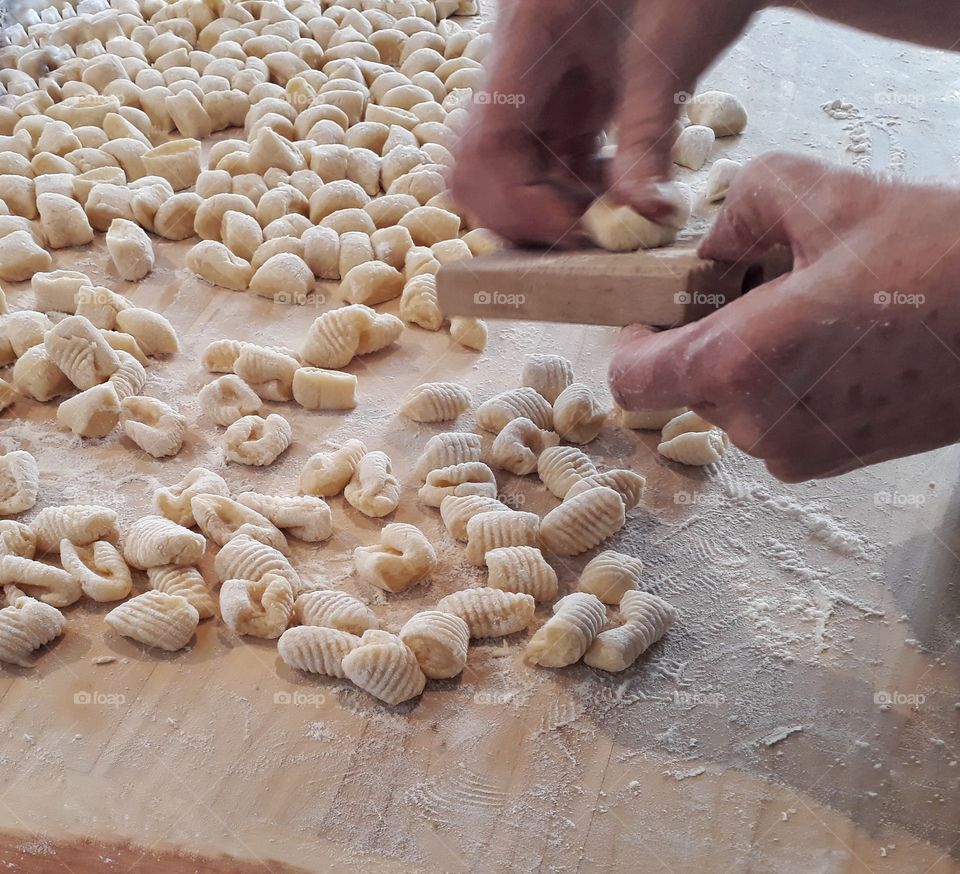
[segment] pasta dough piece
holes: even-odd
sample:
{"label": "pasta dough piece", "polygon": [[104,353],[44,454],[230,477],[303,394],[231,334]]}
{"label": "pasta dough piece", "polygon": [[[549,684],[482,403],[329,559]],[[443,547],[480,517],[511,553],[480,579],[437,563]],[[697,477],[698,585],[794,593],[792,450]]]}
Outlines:
{"label": "pasta dough piece", "polygon": [[135,568],[145,570],[150,567],[173,564],[178,565],[197,565],[204,555],[206,544],[204,537],[161,516],[144,516],[135,522],[128,530],[125,537],[123,550],[126,561]]}
{"label": "pasta dough piece", "polygon": [[532,637],[526,648],[526,655],[534,663],[546,667],[563,667],[577,662],[586,652],[606,622],[606,611],[602,602],[594,596],[586,593],[574,592],[560,599],[553,607],[554,614]]}
{"label": "pasta dough piece", "polygon": [[704,466],[718,462],[723,457],[729,444],[728,436],[724,432],[690,410],[673,419],[664,426],[658,447],[658,452],[667,459],[679,463],[692,466]]}
{"label": "pasta dough piece", "polygon": [[282,633],[278,641],[278,653],[285,664],[295,669],[337,678],[346,678],[342,665],[343,658],[354,651],[361,643],[360,636],[330,627],[305,625],[288,629]]}
{"label": "pasta dough piece", "polygon": [[13,383],[19,393],[39,401],[44,402],[69,392],[72,386],[71,382],[56,365],[47,353],[43,346],[33,346],[18,358],[13,370]]}
{"label": "pasta dough piece", "polygon": [[551,601],[556,597],[558,589],[558,577],[553,568],[547,563],[539,549],[531,546],[509,546],[492,549],[486,553],[485,558],[489,572],[488,587],[509,592],[530,594],[537,601]]}
{"label": "pasta dough piece", "polygon": [[333,533],[332,519],[329,507],[326,502],[311,496],[278,497],[251,492],[244,492],[237,496],[237,502],[262,515],[278,528],[287,530],[298,539],[309,542],[321,542],[327,540]]}
{"label": "pasta dough piece", "polygon": [[716,135],[712,129],[704,125],[693,124],[683,129],[672,147],[671,156],[672,162],[698,172],[708,160],[716,139]]}
{"label": "pasta dough piece", "polygon": [[276,639],[285,631],[292,615],[295,593],[288,579],[277,574],[268,573],[256,581],[235,579],[225,580],[220,591],[220,611],[224,623],[236,633],[268,639]]}
{"label": "pasta dough piece", "polygon": [[40,481],[39,467],[33,455],[23,450],[16,450],[0,456],[0,515],[14,515],[31,510],[38,500]]}
{"label": "pasta dough piece", "polygon": [[38,561],[11,555],[0,557],[0,586],[13,585],[29,594],[36,590],[40,600],[54,607],[64,607],[74,603],[82,596],[81,583],[65,570],[47,565]]}
{"label": "pasta dough piece", "polygon": [[598,470],[589,457],[575,447],[558,446],[544,449],[538,460],[537,473],[542,482],[556,497],[562,500],[573,485],[580,480],[597,474]]}
{"label": "pasta dough piece", "polygon": [[3,236],[0,248],[0,279],[13,282],[29,280],[35,273],[50,270],[52,263],[51,255],[36,242],[30,232],[23,230],[18,230]]}
{"label": "pasta dough piece", "polygon": [[590,389],[585,384],[573,383],[561,393],[554,404],[553,414],[554,428],[561,438],[570,442],[581,444],[589,443],[597,437],[610,411],[601,406]]}
{"label": "pasta dough piece", "polygon": [[473,495],[466,496],[449,496],[442,499],[440,508],[442,521],[449,532],[455,539],[466,542],[468,538],[467,533],[467,527],[473,516],[483,513],[512,511],[510,508],[495,498]]}
{"label": "pasta dough piece", "polygon": [[109,330],[115,328],[117,312],[132,306],[131,302],[123,296],[115,293],[106,288],[98,286],[83,285],[75,293],[76,315],[84,317],[97,328]]}
{"label": "pasta dough piece", "polygon": [[351,439],[332,451],[315,454],[306,462],[300,476],[300,490],[302,494],[319,497],[331,497],[340,494],[353,477],[359,462],[369,452],[361,440]]}
{"label": "pasta dough piece", "polygon": [[497,509],[476,514],[469,519],[466,528],[467,538],[466,559],[469,563],[479,566],[484,566],[486,562],[486,554],[493,549],[509,546],[536,546],[539,541],[540,519],[536,514],[510,510],[506,513]]}
{"label": "pasta dough piece", "polygon": [[444,316],[439,307],[436,286],[436,277],[432,274],[422,274],[411,277],[404,285],[399,308],[400,318],[405,322],[415,324],[427,330],[438,331],[443,326]]}
{"label": "pasta dough piece", "polygon": [[[108,382],[113,389],[120,403],[127,398],[140,394],[145,385],[147,377],[143,364],[133,355],[121,349],[115,349],[120,364],[117,370],[109,377]],[[133,338],[129,338],[131,343],[131,348],[140,349]],[[109,343],[111,338],[105,335],[111,332],[102,332]],[[128,337],[129,335],[117,334],[117,336]]]}
{"label": "pasta dough piece", "polygon": [[470,635],[469,628],[464,620],[454,614],[437,610],[427,610],[416,614],[404,624],[399,633],[399,637],[413,653],[424,675],[430,679],[445,679],[455,677],[461,673],[466,663]]}
{"label": "pasta dough piece", "polygon": [[639,410],[629,411],[618,407],[617,411],[622,425],[627,428],[641,430],[660,430],[670,421],[685,412],[687,408],[683,407],[666,410]]}
{"label": "pasta dough piece", "polygon": [[124,399],[120,405],[120,423],[125,435],[139,447],[155,458],[169,457],[177,454],[181,449],[187,430],[186,418],[158,399],[142,396],[132,396]]}
{"label": "pasta dough piece", "polygon": [[152,244],[147,234],[134,222],[121,218],[116,218],[111,223],[106,233],[105,239],[107,248],[114,266],[121,278],[128,281],[135,281],[143,278],[154,268],[155,258]]}
{"label": "pasta dough piece", "polygon": [[115,389],[110,381],[86,390],[62,402],[57,409],[57,422],[72,431],[74,435],[86,438],[103,438],[115,429],[120,419],[121,405]]}
{"label": "pasta dough piece", "polygon": [[[340,268],[343,277],[341,287],[344,299],[353,304],[376,305],[402,296],[404,282],[404,276],[400,271],[385,262],[376,259],[355,265],[345,272]],[[341,260],[343,257],[343,236],[341,242]]]}
{"label": "pasta dough piece", "polygon": [[277,350],[251,344],[243,344],[240,353],[234,363],[234,372],[242,379],[263,399],[287,402],[293,398],[293,381],[295,372],[300,366],[298,360]]}
{"label": "pasta dough piece", "polygon": [[666,223],[656,223],[640,215],[629,206],[616,204],[603,196],[593,203],[581,219],[581,223],[595,245],[610,251],[630,251],[642,248],[647,249],[656,248],[672,243],[689,219],[690,207],[687,185],[675,182],[664,187],[665,198],[673,208],[674,214]]}
{"label": "pasta dough piece", "polygon": [[492,588],[474,588],[453,593],[441,599],[436,606],[438,610],[454,614],[465,621],[469,629],[471,639],[502,637],[519,632],[527,628],[533,618],[535,610],[535,600],[531,595],[507,592]]}
{"label": "pasta dough piece", "polygon": [[741,163],[721,157],[712,166],[708,174],[703,197],[706,202],[713,204],[725,200],[733,183],[742,168]]}
{"label": "pasta dough piece", "polygon": [[559,435],[551,431],[541,429],[527,418],[522,417],[510,420],[494,439],[490,453],[490,461],[493,466],[521,476],[535,472],[537,468],[539,456],[545,449],[557,446],[560,439]]}
{"label": "pasta dough piece", "polygon": [[68,316],[47,332],[44,342],[46,352],[62,373],[81,391],[91,388],[103,382],[119,368],[119,358],[106,342],[95,326],[83,316]]}
{"label": "pasta dough piece", "polygon": [[65,538],[60,544],[60,556],[62,567],[77,580],[84,594],[98,602],[110,602],[124,599],[129,595],[132,588],[132,577],[129,569],[122,556],[115,546],[107,541],[97,541],[87,546],[77,547]]}
{"label": "pasta dough piece", "polygon": [[424,480],[429,472],[433,470],[471,462],[480,462],[482,452],[480,436],[471,433],[445,432],[434,436],[428,441],[416,465],[415,471],[418,479]]}
{"label": "pasta dough piece", "polygon": [[344,496],[349,504],[365,515],[375,518],[383,517],[393,512],[399,504],[400,494],[399,484],[393,473],[391,460],[384,452],[374,451],[366,454],[360,459],[350,480],[344,488]]}
{"label": "pasta dough piece", "polygon": [[0,379],[0,413],[13,405],[17,397],[17,393],[11,384],[5,380]]}
{"label": "pasta dough piece", "polygon": [[118,329],[133,336],[145,353],[150,356],[171,355],[180,350],[177,334],[170,323],[164,316],[146,309],[131,307],[117,313],[117,325]]}
{"label": "pasta dough piece", "polygon": [[53,326],[48,317],[44,314],[27,311],[22,311],[7,315],[0,320],[0,359],[4,365],[26,353],[29,349],[42,343],[45,335]]}
{"label": "pasta dough piece", "polygon": [[94,233],[86,214],[80,204],[71,197],[55,193],[42,193],[36,199],[40,226],[50,247],[56,249],[87,245],[93,241]]}
{"label": "pasta dough piece", "polygon": [[740,135],[745,129],[748,122],[747,112],[740,100],[732,94],[719,91],[707,91],[693,97],[686,105],[688,117],[693,124],[707,126],[719,137]]}
{"label": "pasta dough piece", "polygon": [[224,581],[229,579],[250,580],[259,580],[270,574],[283,577],[289,582],[295,592],[301,585],[299,576],[282,553],[244,533],[239,533],[221,548],[214,561],[214,568],[218,579]]}
{"label": "pasta dough piece", "polygon": [[484,402],[477,410],[478,424],[483,428],[496,434],[500,432],[510,420],[520,418],[528,418],[539,428],[550,431],[553,427],[553,408],[535,389],[525,387],[506,391]]}
{"label": "pasta dough piece", "polygon": [[526,356],[523,367],[521,381],[523,386],[531,388],[540,393],[549,404],[554,404],[562,392],[575,381],[572,366],[568,359],[561,356],[549,354],[531,354]]}
{"label": "pasta dough piece", "polygon": [[467,387],[454,383],[425,383],[414,388],[407,396],[400,408],[400,413],[415,422],[437,422],[454,420],[472,406],[472,397]]}
{"label": "pasta dough piece", "polygon": [[354,562],[359,578],[385,591],[396,593],[403,591],[432,572],[437,562],[436,552],[423,533],[413,525],[394,523],[384,527],[381,532],[380,543],[366,547],[357,547],[353,554]]}
{"label": "pasta dough piece", "polygon": [[640,558],[613,551],[604,551],[592,559],[583,570],[578,585],[578,590],[592,594],[607,604],[617,605],[628,591],[638,589],[643,568],[643,564]]}
{"label": "pasta dough piece", "polygon": [[290,446],[292,439],[292,430],[288,422],[282,417],[276,414],[269,414],[266,419],[254,415],[243,417],[229,426],[223,437],[224,454],[228,461],[255,466],[266,466],[271,464]]}
{"label": "pasta dough piece", "polygon": [[192,469],[179,483],[169,487],[161,487],[153,493],[153,506],[157,513],[184,527],[193,527],[196,523],[192,509],[192,500],[195,496],[203,494],[229,496],[229,490],[225,481],[217,474],[200,466]]}
{"label": "pasta dough piece", "polygon": [[425,687],[426,678],[421,670],[414,654],[399,637],[380,630],[368,630],[363,636],[359,645],[344,657],[341,664],[344,674],[357,686],[385,703],[395,705],[420,695]]}
{"label": "pasta dough piece", "polygon": [[[249,262],[222,243],[214,240],[203,240],[191,248],[187,253],[185,259],[186,266],[195,274],[210,284],[236,291],[244,291],[248,289],[255,270]],[[242,213],[228,211],[226,216],[242,216],[256,224],[254,219]]]}
{"label": "pasta dough piece", "polygon": [[14,598],[12,605],[0,609],[0,661],[28,668],[34,665],[31,655],[36,650],[49,643],[62,634],[65,626],[65,619],[60,611],[49,605],[35,599],[23,596]]}
{"label": "pasta dough piece", "polygon": [[36,538],[29,526],[12,520],[0,520],[0,557],[7,555],[12,555],[30,559],[34,558],[36,550]]}
{"label": "pasta dough piece", "polygon": [[46,273],[37,273],[31,279],[31,287],[34,293],[36,309],[42,312],[56,311],[71,314],[75,312],[77,291],[83,286],[91,286],[91,281],[85,274],[71,270],[56,270]]}
{"label": "pasta dough piece", "polygon": [[356,376],[336,371],[310,367],[300,367],[294,373],[292,383],[292,392],[294,400],[305,409],[318,410],[348,410],[356,407],[356,393],[358,381]]}
{"label": "pasta dough piece", "polygon": [[184,597],[155,590],[150,590],[127,601],[115,608],[104,616],[104,621],[118,633],[149,647],[154,647],[171,652],[181,649],[189,643],[199,622],[198,612]]}
{"label": "pasta dough piece", "polygon": [[118,517],[115,511],[104,507],[93,505],[68,505],[43,508],[32,520],[30,527],[36,539],[37,553],[41,555],[58,551],[62,540],[67,539],[77,546],[84,546],[98,540],[119,541]]}
{"label": "pasta dough piece", "polygon": [[243,533],[283,552],[287,551],[287,542],[281,531],[260,513],[226,496],[203,494],[194,497],[191,502],[193,514],[197,526],[205,536],[216,544],[222,546],[239,533]]}
{"label": "pasta dough piece", "polygon": [[373,611],[364,603],[342,591],[334,590],[318,590],[301,594],[296,600],[294,606],[294,619],[302,625],[323,626],[361,636],[368,629],[380,627]]}
{"label": "pasta dough piece", "polygon": [[610,672],[620,672],[631,666],[643,653],[666,633],[676,620],[678,613],[672,605],[655,595],[641,591],[627,591],[620,603],[620,613],[625,621],[621,626],[600,633],[593,642],[584,657],[585,664]]}
{"label": "pasta dough piece", "polygon": [[288,251],[271,256],[256,270],[249,282],[249,290],[258,295],[280,302],[301,305],[307,302],[314,283],[314,274],[301,257]]}
{"label": "pasta dough piece", "polygon": [[237,376],[231,374],[220,377],[202,388],[198,395],[201,407],[209,414],[216,424],[227,427],[245,416],[259,413],[262,407],[260,398],[255,391]]}
{"label": "pasta dough piece", "polygon": [[627,512],[639,505],[646,480],[643,476],[632,471],[623,469],[617,469],[596,474],[577,481],[567,492],[564,497],[565,501],[596,487],[606,487],[612,489],[618,493],[623,501]]}
{"label": "pasta dough piece", "polygon": [[403,322],[394,316],[387,314],[380,314],[363,304],[354,304],[326,312],[315,320],[309,331],[302,350],[302,359],[317,367],[335,369],[343,368],[356,356],[378,351],[395,342],[403,331]]}
{"label": "pasta dough piece", "polygon": [[446,496],[480,495],[496,499],[497,491],[497,484],[494,474],[487,465],[481,462],[466,462],[461,464],[429,471],[425,483],[418,493],[419,498],[426,506],[439,507]]}
{"label": "pasta dough piece", "polygon": [[625,508],[623,500],[615,490],[604,487],[596,487],[566,501],[543,517],[540,530],[541,540],[544,546],[556,555],[563,556],[577,555],[596,546],[621,529],[625,522]]}
{"label": "pasta dough piece", "polygon": [[184,597],[196,610],[200,620],[215,616],[215,604],[211,593],[198,569],[190,566],[163,565],[147,568],[147,576],[152,589],[169,594]]}

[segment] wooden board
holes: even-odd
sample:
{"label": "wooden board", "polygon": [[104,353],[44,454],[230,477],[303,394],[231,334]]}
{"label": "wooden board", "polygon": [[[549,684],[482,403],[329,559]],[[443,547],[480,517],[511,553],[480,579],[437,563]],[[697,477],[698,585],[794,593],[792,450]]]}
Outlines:
{"label": "wooden board", "polygon": [[792,268],[791,252],[778,246],[754,261],[728,264],[698,258],[695,245],[687,243],[656,250],[619,253],[589,250],[567,252],[505,249],[482,257],[455,262],[442,267],[437,276],[438,299],[444,313],[478,318],[619,326],[638,324],[669,328],[700,319],[756,287],[782,275]]}
{"label": "wooden board", "polygon": [[[429,872],[863,872],[956,873],[960,695],[956,613],[960,543],[956,478],[960,454],[954,448],[828,482],[791,487],[776,484],[753,462],[734,452],[718,471],[698,472],[666,464],[653,451],[654,438],[609,426],[589,451],[604,466],[631,465],[649,477],[645,502],[615,546],[643,556],[646,584],[678,605],[682,619],[664,642],[622,677],[607,677],[584,667],[548,672],[524,665],[520,641],[475,645],[463,678],[433,685],[416,705],[384,709],[346,684],[298,675],[282,666],[271,643],[237,639],[209,621],[186,652],[159,657],[107,632],[100,608],[86,603],[68,610],[69,633],[30,671],[0,668],[0,867],[15,872]],[[43,505],[87,499],[115,506],[126,524],[147,510],[151,491],[201,463],[223,471],[232,488],[291,493],[304,460],[327,440],[357,435],[392,454],[405,485],[398,519],[422,525],[440,549],[444,572],[406,595],[381,598],[349,574],[352,547],[374,541],[379,527],[335,499],[336,538],[320,548],[297,545],[292,559],[307,579],[371,599],[390,627],[449,591],[482,579],[458,559],[434,512],[418,507],[409,471],[420,447],[437,428],[414,426],[395,417],[398,399],[415,383],[439,379],[461,380],[480,400],[516,383],[525,351],[562,352],[572,360],[578,377],[602,392],[615,330],[492,323],[490,350],[479,356],[453,346],[446,335],[410,329],[397,348],[356,363],[362,406],[351,414],[310,414],[289,405],[269,405],[292,420],[296,443],[275,467],[260,472],[223,465],[218,433],[196,403],[203,345],[222,336],[296,345],[318,310],[282,306],[206,287],[183,270],[183,246],[160,244],[157,271],[138,288],[113,280],[104,251],[58,254],[58,265],[81,269],[171,318],[183,337],[184,353],[151,369],[150,392],[179,406],[195,426],[181,457],[154,462],[118,436],[80,446],[55,427],[52,408],[22,403],[0,420],[2,445],[21,445],[41,458]],[[769,12],[707,84],[735,90],[752,110],[749,136],[719,143],[718,154],[742,159],[774,146],[815,149],[820,156],[849,161],[847,124],[819,114],[819,104],[842,95],[875,115],[878,87],[948,94],[955,88],[956,58],[874,41],[782,12]],[[872,128],[874,168],[884,169],[902,154],[911,175],[949,172],[960,130],[952,104],[901,103],[897,122]],[[504,477],[500,489],[517,504],[541,513],[555,503],[535,482]],[[834,549],[817,536],[825,520],[850,537]],[[576,579],[582,560],[557,564],[565,590]],[[15,307],[27,292],[9,287]],[[840,83],[837,70],[859,71]]]}

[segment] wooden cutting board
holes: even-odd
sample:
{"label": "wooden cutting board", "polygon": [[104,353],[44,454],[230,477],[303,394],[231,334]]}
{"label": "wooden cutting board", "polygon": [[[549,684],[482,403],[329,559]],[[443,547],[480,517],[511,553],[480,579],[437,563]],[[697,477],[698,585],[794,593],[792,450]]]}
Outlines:
{"label": "wooden cutting board", "polygon": [[663,249],[622,253],[593,250],[553,252],[525,249],[506,249],[490,254],[445,265],[437,274],[438,303],[445,314],[486,318],[616,326],[643,324],[659,327],[671,327],[697,320],[756,287],[790,271],[793,257],[787,248],[776,247],[755,260],[730,264],[698,258],[695,245],[687,243]]}

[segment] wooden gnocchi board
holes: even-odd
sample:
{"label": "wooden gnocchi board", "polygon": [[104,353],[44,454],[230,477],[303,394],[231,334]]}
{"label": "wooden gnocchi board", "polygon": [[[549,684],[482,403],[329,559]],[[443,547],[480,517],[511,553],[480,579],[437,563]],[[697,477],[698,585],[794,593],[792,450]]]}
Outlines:
{"label": "wooden gnocchi board", "polygon": [[[84,603],[68,610],[68,632],[31,671],[0,667],[0,868],[30,874],[141,872],[556,872],[956,872],[958,724],[956,449],[951,449],[824,483],[785,488],[737,452],[713,473],[682,469],[657,458],[654,437],[609,426],[588,450],[603,466],[631,466],[648,476],[645,503],[613,546],[643,555],[647,585],[679,606],[682,618],[665,640],[624,675],[607,677],[583,667],[536,671],[523,663],[521,640],[474,645],[463,677],[431,686],[417,703],[387,709],[341,682],[311,678],[285,669],[271,642],[235,639],[221,624],[203,623],[191,648],[159,656],[107,632],[102,607]],[[419,382],[451,378],[469,386],[478,400],[517,383],[525,351],[559,352],[572,359],[577,377],[603,392],[605,363],[617,332],[602,328],[492,322],[489,350],[480,356],[452,345],[446,335],[409,329],[398,346],[350,365],[360,380],[361,407],[348,414],[312,414],[289,405],[267,405],[291,419],[295,443],[276,465],[261,472],[224,465],[217,432],[196,403],[203,346],[222,336],[296,345],[318,309],[286,307],[204,286],[182,268],[186,246],[160,243],[157,271],[137,287],[114,280],[103,248],[57,254],[57,266],[83,270],[170,318],[183,338],[183,354],[152,368],[149,392],[179,407],[195,425],[181,456],[155,462],[117,435],[80,446],[55,426],[53,408],[22,402],[0,417],[0,442],[35,452],[42,470],[41,505],[88,500],[116,507],[125,525],[148,510],[151,491],[201,464],[222,471],[233,488],[292,493],[301,464],[326,441],[358,436],[390,453],[405,485],[397,520],[421,525],[437,546],[444,569],[429,584],[389,599],[361,586],[350,573],[352,547],[374,542],[379,526],[334,499],[336,536],[320,547],[297,545],[291,558],[306,579],[369,599],[389,628],[456,588],[482,580],[445,536],[436,514],[418,506],[409,472],[422,445],[438,428],[412,425],[394,416],[399,397]],[[750,136],[720,143],[718,154],[742,159],[771,147],[814,148],[820,156],[849,161],[843,127],[816,109],[837,94],[827,70],[848,55],[865,76],[843,83],[846,98],[871,108],[878,81],[923,82],[924,93],[953,88],[955,59],[903,49],[776,11],[766,13],[708,83],[741,93],[751,109]],[[874,167],[903,148],[911,174],[947,172],[960,125],[946,110],[905,104],[897,109],[918,131],[875,132]],[[554,502],[535,482],[504,477],[501,492],[518,506],[544,513]],[[840,552],[815,536],[825,519],[843,534]],[[557,564],[564,589],[575,580],[583,559]],[[24,286],[8,287],[14,306],[30,301]]]}

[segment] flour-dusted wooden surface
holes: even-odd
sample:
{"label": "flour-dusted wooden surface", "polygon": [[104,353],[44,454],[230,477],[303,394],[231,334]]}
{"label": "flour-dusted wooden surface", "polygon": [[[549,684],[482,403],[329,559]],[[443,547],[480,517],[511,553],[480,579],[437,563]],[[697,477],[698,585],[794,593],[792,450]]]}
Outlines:
{"label": "flour-dusted wooden surface", "polygon": [[[960,870],[957,862],[960,698],[957,612],[960,542],[956,447],[825,483],[786,487],[769,479],[758,464],[734,451],[718,471],[689,470],[663,463],[652,450],[654,438],[609,426],[588,450],[608,467],[629,464],[648,476],[646,501],[613,545],[644,557],[647,585],[679,606],[682,619],[662,643],[622,676],[606,676],[581,666],[553,672],[524,665],[521,639],[474,646],[462,678],[431,684],[420,701],[388,708],[345,684],[293,673],[280,662],[273,643],[233,637],[221,623],[204,622],[188,651],[160,657],[106,631],[102,608],[85,602],[68,609],[68,632],[31,670],[0,668],[0,866],[22,872],[447,872],[944,872]],[[421,446],[438,428],[411,425],[394,415],[399,399],[413,384],[440,378],[466,382],[479,400],[516,383],[526,351],[558,351],[572,358],[579,378],[600,389],[615,330],[498,323],[482,356],[453,347],[446,335],[408,329],[397,347],[351,365],[360,380],[361,407],[348,414],[311,414],[290,405],[270,405],[293,422],[295,445],[276,465],[263,471],[223,465],[219,434],[198,406],[199,355],[206,342],[224,336],[296,345],[316,312],[210,289],[181,268],[185,246],[159,242],[157,270],[139,287],[112,280],[103,249],[58,253],[57,264],[81,268],[171,319],[183,337],[183,354],[151,368],[148,391],[178,406],[195,424],[184,453],[154,462],[120,436],[79,444],[56,429],[53,407],[20,402],[3,416],[1,442],[35,452],[42,470],[41,506],[84,499],[115,506],[126,524],[148,510],[151,492],[201,463],[221,471],[233,488],[293,494],[302,462],[327,441],[355,435],[390,453],[406,485],[396,519],[421,524],[438,546],[442,568],[431,581],[399,596],[383,596],[351,577],[350,549],[375,540],[379,525],[333,499],[337,536],[317,548],[298,544],[292,559],[309,583],[342,588],[370,600],[390,628],[454,589],[481,581],[430,511],[417,506],[409,470]],[[958,58],[878,42],[785,13],[767,14],[709,81],[741,94],[752,111],[748,135],[720,149],[741,159],[776,146],[918,174],[956,172]],[[502,491],[514,503],[543,513],[554,502],[534,480],[502,479]],[[819,105],[840,96],[857,109],[846,121],[829,118]],[[859,124],[873,143],[867,158],[844,151]],[[584,560],[557,565],[566,589]],[[29,292],[12,286],[13,306],[29,303]]]}

